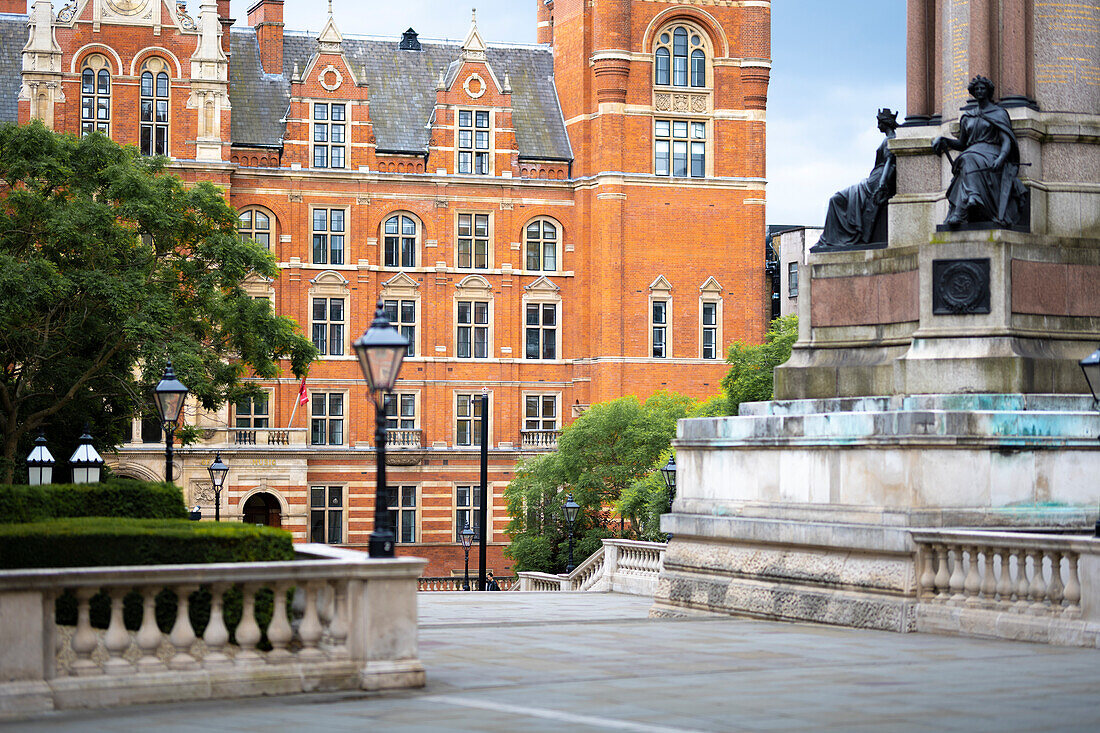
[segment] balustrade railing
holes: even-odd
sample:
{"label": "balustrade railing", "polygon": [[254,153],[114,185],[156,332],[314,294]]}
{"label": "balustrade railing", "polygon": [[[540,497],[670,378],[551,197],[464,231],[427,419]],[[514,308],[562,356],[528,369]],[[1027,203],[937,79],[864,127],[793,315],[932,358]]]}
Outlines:
{"label": "balustrade railing", "polygon": [[[302,561],[288,562],[8,571],[0,572],[0,648],[0,712],[59,707],[96,707],[113,704],[280,693],[294,689],[346,689],[349,679],[366,689],[421,686],[424,679],[416,644],[415,581],[425,561],[414,559],[371,561],[361,553],[313,545],[298,547]],[[75,617],[66,625],[55,621],[55,605],[64,621],[65,604],[57,605],[62,596],[75,599]],[[198,677],[176,678],[180,672],[202,673]]]}
{"label": "balustrade railing", "polygon": [[387,432],[387,444],[390,447],[403,448],[418,448],[422,447],[422,430],[418,429],[389,429]]}
{"label": "balustrade railing", "polygon": [[557,448],[558,441],[561,435],[561,430],[523,430],[521,433],[521,444],[524,449],[542,449],[553,450]]}
{"label": "balustrade railing", "polygon": [[[444,576],[442,577],[418,577],[418,592],[463,591],[464,580],[463,576]],[[495,579],[501,591],[511,590],[516,583],[516,577],[496,577]],[[476,590],[478,582],[478,576],[475,572],[470,575],[470,588]]]}
{"label": "balustrade railing", "polygon": [[604,539],[600,550],[588,557],[569,574],[555,575],[531,572],[518,573],[520,591],[612,591],[638,595],[650,595],[654,592],[663,563],[665,544],[624,540]]}
{"label": "balustrade railing", "polygon": [[1079,567],[1083,552],[1091,558],[1100,553],[1100,543],[1084,537],[1005,532],[920,530],[912,533],[916,548],[917,595],[920,602],[941,606],[1001,611],[1028,616],[1053,617],[1071,620],[1082,618],[1082,574]]}

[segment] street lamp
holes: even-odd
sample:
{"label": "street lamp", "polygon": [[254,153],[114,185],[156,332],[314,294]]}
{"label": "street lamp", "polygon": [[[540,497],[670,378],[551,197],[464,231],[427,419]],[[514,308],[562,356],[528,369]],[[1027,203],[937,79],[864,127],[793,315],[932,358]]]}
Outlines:
{"label": "street lamp", "polygon": [[173,441],[176,427],[189,391],[187,387],[177,379],[170,358],[161,380],[154,390],[155,402],[166,434],[165,445],[165,482],[172,482],[173,466]]}
{"label": "street lamp", "polygon": [[470,591],[469,576],[469,568],[468,566],[469,554],[473,539],[476,533],[471,528],[467,522],[463,529],[459,534],[461,543],[463,547],[465,556],[465,565],[463,591]]}
{"label": "street lamp", "polygon": [[395,538],[389,524],[387,515],[385,463],[386,429],[386,419],[384,407],[385,395],[392,392],[409,345],[409,340],[393,328],[385,314],[384,303],[379,299],[374,320],[368,330],[353,344],[358,360],[376,409],[376,440],[377,460],[374,528],[369,539],[369,556],[373,558],[393,557]]}
{"label": "street lamp", "polygon": [[230,468],[221,460],[220,451],[217,451],[213,462],[208,467],[208,472],[213,486],[215,497],[215,521],[220,522],[220,494]]}
{"label": "street lamp", "polygon": [[660,469],[666,486],[668,488],[669,496],[668,500],[669,504],[669,511],[671,511],[676,489],[677,475],[677,468],[674,455],[670,455],[668,463]]}
{"label": "street lamp", "polygon": [[52,472],[56,461],[46,446],[47,442],[43,431],[35,441],[35,445],[26,461],[29,473],[29,486],[42,485],[52,483]]}
{"label": "street lamp", "polygon": [[86,423],[83,434],[76,449],[68,461],[72,471],[72,483],[79,484],[96,483],[100,481],[101,471],[104,461],[93,446],[89,428]]}
{"label": "street lamp", "polygon": [[567,500],[563,507],[564,514],[568,533],[568,547],[569,551],[568,564],[566,570],[567,574],[574,570],[573,550],[573,534],[574,524],[577,518],[581,506],[573,500],[573,496],[570,492],[567,497]]}
{"label": "street lamp", "polygon": [[[1098,349],[1079,363],[1094,399],[1099,406],[1100,404],[1100,349]],[[1094,531],[1094,536],[1100,539],[1100,516],[1099,514]]]}

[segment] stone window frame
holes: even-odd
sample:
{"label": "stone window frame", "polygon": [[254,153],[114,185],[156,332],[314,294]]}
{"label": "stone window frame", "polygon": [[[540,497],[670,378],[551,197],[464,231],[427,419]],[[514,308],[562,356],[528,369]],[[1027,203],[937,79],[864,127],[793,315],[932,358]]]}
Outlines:
{"label": "stone window frame", "polygon": [[[423,510],[422,484],[418,483],[395,482],[391,483],[387,482],[387,511],[396,513],[393,529],[395,544],[416,544],[423,541],[422,528]],[[408,512],[413,512],[413,539],[408,541],[402,540],[402,521],[403,515]],[[413,504],[409,506],[403,504],[402,500],[405,494],[404,489],[412,489]],[[397,490],[397,507],[390,505],[388,491]]]}
{"label": "stone window frame", "polygon": [[[387,429],[402,430],[415,430],[422,429],[421,418],[421,407],[422,397],[421,390],[417,389],[411,389],[401,388],[385,395],[387,399],[391,397],[397,399],[398,409],[397,419],[398,427],[392,428],[388,427],[389,418],[388,414],[386,415],[387,423]],[[400,396],[411,396],[413,399],[413,428],[401,427],[400,424],[402,418],[400,414],[401,405]],[[384,399],[383,408],[384,414],[386,409],[387,401]]]}
{"label": "stone window frame", "polygon": [[[563,394],[561,390],[526,390],[521,393],[520,400],[520,411],[522,430],[525,432],[531,430],[561,430],[563,426],[562,421],[562,402]],[[546,427],[528,428],[527,404],[528,398],[542,398],[553,397],[555,405],[554,428],[544,428]],[[541,401],[540,403],[540,416],[536,419],[540,423],[546,423],[546,418],[541,412]]]}
{"label": "stone window frame", "polygon": [[413,359],[425,356],[422,346],[424,328],[422,326],[423,313],[420,289],[420,284],[405,273],[401,272],[382,284],[382,290],[381,297],[384,303],[388,301],[398,301],[399,310],[401,301],[415,301],[415,315],[413,337],[410,341],[410,348],[411,354],[407,354],[406,358]]}
{"label": "stone window frame", "polygon": [[[238,211],[238,235],[246,231],[253,234],[252,240],[262,244],[259,240],[255,240],[255,233],[265,231],[257,228],[255,215],[259,213],[268,219],[269,226],[267,230],[268,242],[266,249],[274,254],[273,246],[278,240],[278,220],[275,214],[269,209],[263,206],[254,204],[242,207]],[[244,230],[241,226],[241,221],[246,214],[250,214],[250,224]]]}
{"label": "stone window frame", "polygon": [[[562,224],[555,218],[544,215],[540,215],[532,218],[525,223],[521,231],[522,251],[522,268],[523,272],[542,273],[562,273],[562,262],[564,234]],[[545,268],[545,253],[546,245],[544,224],[550,224],[555,228],[556,232],[554,260],[556,265],[552,268]],[[531,245],[529,238],[529,228],[536,223],[539,224],[539,236],[537,243],[539,247],[538,258],[539,267],[533,269],[529,267],[529,249]]]}
{"label": "stone window frame", "polygon": [[[521,304],[519,330],[522,340],[520,347],[522,351],[522,360],[527,361],[539,361],[550,362],[563,360],[562,336],[563,304],[560,287],[543,275],[530,285],[525,286]],[[552,304],[556,306],[556,323],[552,328],[555,332],[555,356],[551,359],[545,359],[541,357],[543,341],[540,334],[540,358],[527,358],[527,328],[532,327],[537,328],[541,331],[546,330],[546,326],[541,325],[541,305]],[[540,307],[540,324],[536,326],[529,326],[527,322],[527,310],[529,305],[536,305]]]}
{"label": "stone window frame", "polygon": [[[713,89],[714,60],[715,56],[714,45],[709,33],[698,22],[682,17],[672,19],[664,23],[653,36],[653,69],[652,82],[654,87],[663,90],[684,90],[709,91]],[[683,28],[686,32],[687,55],[686,60],[686,83],[682,85],[674,83],[676,78],[674,45],[677,28]],[[659,52],[663,48],[668,54],[668,83],[660,83],[660,71]],[[697,79],[694,66],[695,54],[698,50],[703,54],[702,84],[695,84]],[[697,36],[699,43],[694,42]]]}
{"label": "stone window frame", "polygon": [[[249,415],[242,417],[239,413],[239,405],[243,400],[238,400],[231,403],[232,418],[231,423],[233,430],[246,430],[271,429],[272,411],[274,403],[274,397],[273,390],[266,389],[262,391],[266,398],[267,413],[258,417],[251,411]],[[262,419],[266,421],[268,425],[257,426],[254,421],[258,419]],[[251,397],[247,399],[250,405],[254,405],[256,399]],[[248,425],[241,425],[237,424],[243,419],[248,420]]]}
{"label": "stone window frame", "polygon": [[[344,303],[344,314],[342,339],[343,345],[342,354],[329,354],[319,355],[317,359],[324,360],[356,359],[353,353],[349,355],[349,345],[348,336],[350,332],[350,284],[340,273],[330,270],[325,270],[309,281],[311,285],[307,293],[307,304],[308,332],[312,341],[314,321],[314,298],[343,299]],[[332,323],[326,319],[325,324]],[[326,346],[329,338],[326,337]]]}
{"label": "stone window frame", "polygon": [[[333,483],[328,482],[321,484],[309,484],[309,491],[307,496],[308,510],[307,537],[310,542],[319,542],[323,544],[338,545],[346,544],[348,540],[348,500],[349,486],[345,483]],[[313,536],[313,514],[319,511],[324,512],[323,539],[317,541]],[[339,540],[331,540],[331,526],[328,521],[334,513],[340,517],[341,526]],[[340,493],[340,503],[338,511],[334,511],[332,501],[332,489],[338,489]],[[314,505],[314,492],[317,488],[323,491],[323,504]]]}
{"label": "stone window frame", "polygon": [[[454,170],[457,175],[466,175],[482,177],[492,177],[495,172],[495,110],[491,108],[481,108],[464,105],[454,107]],[[481,149],[477,147],[477,132],[486,129],[488,134],[488,147],[484,152],[486,156],[486,173],[477,172],[476,157]],[[461,154],[468,151],[471,155],[471,170],[467,172],[461,172]],[[471,147],[465,147],[461,145],[462,131],[470,130],[471,136]],[[480,128],[477,124],[478,113],[486,113],[488,128]],[[463,112],[469,112],[471,116],[471,125],[465,127],[460,125]]]}
{"label": "stone window frame", "polygon": [[[463,271],[486,272],[493,270],[495,266],[495,217],[492,211],[484,211],[467,210],[455,212],[453,223],[455,236],[453,254],[455,268]],[[471,243],[470,258],[470,267],[461,266],[459,244],[460,239],[470,239]],[[476,242],[483,239],[486,241],[486,264],[484,268],[476,266]],[[477,220],[479,216],[487,217],[487,237],[477,237]],[[470,216],[470,237],[460,236],[460,224],[463,216]]]}
{"label": "stone window frame", "polygon": [[[495,294],[490,283],[483,277],[479,275],[470,275],[458,284],[453,300],[452,320],[454,324],[453,336],[454,340],[454,358],[466,361],[486,361],[494,359],[495,329]],[[473,346],[473,332],[471,332],[471,357],[462,357],[458,356],[459,328],[459,306],[459,302],[485,302],[488,301],[488,323],[486,357],[475,357]],[[471,322],[470,327],[477,326]]]}
{"label": "stone window frame", "polygon": [[[308,99],[309,143],[309,168],[317,170],[348,170],[348,152],[351,147],[350,138],[351,121],[349,117],[352,104],[346,100]],[[343,116],[338,125],[343,139],[339,142],[333,142],[332,137],[337,126],[333,123],[332,113],[334,108],[341,108]],[[325,165],[317,165],[317,149],[325,150]],[[341,154],[341,166],[333,165],[333,149],[339,150]],[[320,130],[320,125],[324,125],[325,139],[321,141],[316,140]],[[325,109],[325,116],[322,120],[317,117],[318,109]]]}
{"label": "stone window frame", "polygon": [[787,298],[792,299],[797,298],[799,293],[799,263],[796,259],[788,262],[787,271]]}
{"label": "stone window frame", "polygon": [[[648,329],[648,345],[647,358],[660,359],[672,359],[673,309],[672,286],[662,274],[650,285],[649,292],[647,317]],[[655,334],[657,328],[663,328],[663,355],[655,356]],[[664,303],[664,323],[655,323],[654,314],[654,305],[657,301]]]}
{"label": "stone window frame", "polygon": [[[313,447],[323,448],[330,447],[341,447],[349,445],[349,394],[347,390],[324,388],[308,390],[309,406],[309,422],[310,426],[309,445]],[[325,443],[313,443],[313,436],[314,420],[324,419],[325,423]],[[330,421],[338,418],[341,422],[341,443],[331,443],[331,432]],[[325,415],[314,416],[314,395],[325,395]],[[331,395],[342,395],[341,415],[331,415]]]}
{"label": "stone window frame", "polygon": [[[419,266],[423,266],[423,252],[424,224],[422,219],[410,211],[402,209],[398,209],[385,214],[382,218],[379,225],[379,263],[382,268],[388,270],[396,270],[415,269]],[[388,223],[394,218],[398,219],[398,234],[396,235],[398,247],[397,253],[399,263],[401,259],[401,240],[408,238],[400,231],[403,218],[410,219],[414,224],[413,264],[407,266],[402,264],[394,265],[387,264],[386,239],[395,235],[387,234],[386,229]]]}
{"label": "stone window frame", "polygon": [[[708,360],[723,360],[723,315],[724,305],[721,286],[714,277],[710,277],[700,288],[699,307],[699,357]],[[706,357],[705,338],[707,329],[712,329],[714,333],[714,356]],[[712,326],[705,323],[705,312],[708,305],[714,306],[715,322]]]}
{"label": "stone window frame", "polygon": [[[109,60],[103,53],[92,52],[82,60],[80,73],[81,103],[81,137],[94,131],[99,132],[110,138],[114,107],[113,103],[114,73]],[[100,101],[105,99],[107,115],[105,122],[101,122],[98,114]],[[92,91],[90,94],[85,87],[86,76],[89,71],[92,76]],[[91,117],[85,117],[85,102],[91,100]],[[100,92],[100,82],[105,77],[107,81],[107,92]],[[89,124],[92,129],[85,129]]]}
{"label": "stone window frame", "polygon": [[[151,56],[143,60],[138,78],[139,102],[138,118],[139,136],[139,148],[144,156],[161,155],[171,157],[171,115],[172,97],[171,93],[172,81],[169,63],[159,56]],[[159,131],[163,131],[164,139],[163,151],[158,150],[157,140]],[[152,104],[149,121],[145,119],[144,106],[147,101]],[[163,101],[165,111],[165,117],[163,122],[158,119],[158,108]],[[145,79],[147,74],[152,84],[150,94],[146,94]],[[160,83],[163,76],[166,86],[164,95],[160,94]],[[150,133],[148,149],[144,137],[147,128]]]}
{"label": "stone window frame", "polygon": [[[350,260],[349,253],[349,234],[352,216],[351,207],[345,206],[331,206],[310,204],[309,209],[310,234],[309,245],[310,264],[337,267],[346,266]],[[324,261],[318,261],[316,257],[316,236],[325,236]],[[333,262],[333,237],[341,237],[340,255],[341,262]],[[342,212],[342,230],[332,230],[332,212]],[[325,229],[316,229],[316,215],[317,211],[325,211]]]}
{"label": "stone window frame", "polygon": [[[452,425],[454,430],[453,445],[457,448],[480,448],[480,431],[478,427],[475,404],[480,402],[481,398],[485,392],[469,389],[456,388],[453,392],[452,406],[454,410],[454,418]],[[493,392],[489,391],[488,415],[482,415],[480,419],[488,419],[489,447],[493,447],[494,439],[494,427],[492,415],[495,406]],[[470,424],[470,443],[459,443],[459,420],[468,420]],[[460,402],[464,397],[471,400],[469,416],[462,416],[460,408]]]}
{"label": "stone window frame", "polygon": [[[452,485],[452,518],[455,544],[462,542],[459,535],[465,524],[459,521],[459,512],[468,512],[471,520],[479,514],[480,504],[480,499],[477,495],[481,489],[480,481],[455,481]],[[486,523],[489,530],[488,540],[492,542],[493,518],[493,484],[490,480],[486,485],[487,499]],[[463,505],[459,504],[459,489],[467,486],[469,490],[469,505]],[[480,541],[480,535],[475,532],[474,543]],[[472,520],[470,521],[471,528],[477,530]]]}

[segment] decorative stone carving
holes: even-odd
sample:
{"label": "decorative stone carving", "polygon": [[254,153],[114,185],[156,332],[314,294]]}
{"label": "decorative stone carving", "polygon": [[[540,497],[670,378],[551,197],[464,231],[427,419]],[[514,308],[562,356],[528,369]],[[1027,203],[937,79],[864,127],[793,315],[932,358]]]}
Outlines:
{"label": "decorative stone carving", "polygon": [[192,481],[191,504],[213,504],[215,501],[215,493],[212,484],[208,481]]}
{"label": "decorative stone carving", "polygon": [[671,95],[666,93],[656,94],[655,102],[655,106],[658,111],[669,111],[671,108]]}
{"label": "decorative stone carving", "polygon": [[487,86],[483,78],[479,75],[475,73],[469,76],[464,83],[463,87],[467,95],[472,99],[478,99],[486,93]]}
{"label": "decorative stone carving", "polygon": [[938,315],[989,314],[991,309],[990,294],[990,259],[933,260],[933,314]]}
{"label": "decorative stone carving", "polygon": [[689,111],[690,107],[689,101],[690,97],[686,94],[675,94],[673,97],[673,111],[680,112],[685,112]]}
{"label": "decorative stone carving", "polygon": [[329,64],[321,72],[318,77],[318,81],[322,87],[328,91],[335,91],[341,87],[343,82],[343,77],[339,70],[334,66]]}
{"label": "decorative stone carving", "polygon": [[705,96],[697,95],[691,98],[692,113],[705,113],[707,109],[707,100]]}
{"label": "decorative stone carving", "polygon": [[73,1],[66,5],[58,12],[57,17],[58,22],[64,22],[66,23],[72,21],[75,15],[77,8],[77,2]]}

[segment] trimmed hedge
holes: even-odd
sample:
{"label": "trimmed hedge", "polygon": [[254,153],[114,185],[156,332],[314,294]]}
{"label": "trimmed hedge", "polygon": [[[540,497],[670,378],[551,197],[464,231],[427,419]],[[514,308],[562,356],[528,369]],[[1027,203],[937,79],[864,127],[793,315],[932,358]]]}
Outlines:
{"label": "trimmed hedge", "polygon": [[127,480],[115,480],[106,483],[84,484],[52,484],[40,486],[16,485],[0,485],[0,520],[16,524],[36,522],[59,518],[78,517],[120,517],[150,519],[186,519],[188,515],[181,490],[173,484]]}
{"label": "trimmed hedge", "polygon": [[195,522],[184,520],[91,517],[52,520],[47,522],[0,525],[0,569],[114,566],[293,560],[295,555],[290,533],[278,529],[234,523]]}

